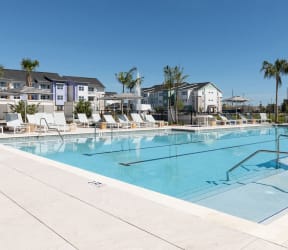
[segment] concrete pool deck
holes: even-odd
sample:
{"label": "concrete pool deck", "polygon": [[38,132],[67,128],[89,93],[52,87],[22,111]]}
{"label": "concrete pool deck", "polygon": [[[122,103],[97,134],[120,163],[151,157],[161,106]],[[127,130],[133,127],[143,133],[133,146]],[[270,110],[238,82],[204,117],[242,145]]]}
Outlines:
{"label": "concrete pool deck", "polygon": [[[285,214],[268,224],[258,224],[210,209],[127,184],[122,182],[58,163],[8,147],[0,145],[1,152],[0,163],[0,243],[1,249],[38,249],[138,249],[225,249],[229,250],[240,249],[250,250],[255,249],[288,249],[288,214]],[[76,132],[81,133],[82,129]]]}

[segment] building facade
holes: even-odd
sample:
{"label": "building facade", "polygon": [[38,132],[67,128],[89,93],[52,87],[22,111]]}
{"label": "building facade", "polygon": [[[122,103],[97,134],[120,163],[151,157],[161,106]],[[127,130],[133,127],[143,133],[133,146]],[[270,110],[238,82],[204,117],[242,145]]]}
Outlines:
{"label": "building facade", "polygon": [[[45,72],[31,72],[32,80],[32,86],[36,89],[41,90],[36,94],[29,94],[29,100],[46,101],[53,102],[56,110],[63,110],[65,102],[77,102],[81,100],[85,101],[89,101],[100,109],[101,107],[101,103],[98,99],[104,96],[105,90],[104,86],[97,78],[93,78],[69,76],[61,76],[57,73]],[[8,92],[10,89],[19,90],[26,85],[26,72],[22,70],[3,69],[3,74],[0,78],[0,90]],[[0,99],[23,99],[27,98],[27,94],[11,95],[12,94],[6,95],[4,93],[0,95]],[[40,93],[42,89],[44,93]]]}
{"label": "building facade", "polygon": [[171,96],[171,105],[174,105],[175,96],[177,91],[178,102],[187,110],[191,110],[192,112],[203,113],[213,113],[222,112],[222,91],[214,84],[210,82],[204,82],[202,83],[185,83],[178,85],[177,90],[173,87],[171,90],[167,89],[164,85],[155,85],[150,88],[142,88],[142,94],[143,98],[142,103],[150,104],[155,109],[162,107],[166,111],[168,107],[168,97]]}

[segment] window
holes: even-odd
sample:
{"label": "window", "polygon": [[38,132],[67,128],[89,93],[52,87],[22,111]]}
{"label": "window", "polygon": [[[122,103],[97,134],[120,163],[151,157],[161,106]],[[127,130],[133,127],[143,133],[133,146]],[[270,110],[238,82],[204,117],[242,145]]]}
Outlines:
{"label": "window", "polygon": [[57,85],[57,90],[63,90],[63,84],[57,84],[56,87]]}
{"label": "window", "polygon": [[6,82],[0,82],[0,87],[7,87]]}
{"label": "window", "polygon": [[94,97],[93,96],[89,96],[88,99],[88,101],[94,101]]}
{"label": "window", "polygon": [[79,91],[84,91],[84,86],[80,86],[78,87]]}
{"label": "window", "polygon": [[[88,87],[88,91],[90,92],[94,92],[94,87]],[[84,90],[84,89],[83,88],[83,90]]]}
{"label": "window", "polygon": [[43,100],[48,100],[49,98],[49,96],[47,95],[41,95],[40,99]]}
{"label": "window", "polygon": [[63,100],[63,95],[57,95],[57,100]]}
{"label": "window", "polygon": [[40,86],[41,89],[50,89],[50,85],[42,84]]}
{"label": "window", "polygon": [[20,88],[21,87],[21,83],[15,83],[13,84],[14,88]]}
{"label": "window", "polygon": [[64,110],[64,106],[62,105],[57,105],[59,106],[55,106],[57,107],[57,111],[63,111]]}
{"label": "window", "polygon": [[79,96],[78,99],[80,102],[81,100],[84,101],[84,96]]}
{"label": "window", "polygon": [[184,91],[180,93],[184,96],[188,94],[186,93],[188,92]]}

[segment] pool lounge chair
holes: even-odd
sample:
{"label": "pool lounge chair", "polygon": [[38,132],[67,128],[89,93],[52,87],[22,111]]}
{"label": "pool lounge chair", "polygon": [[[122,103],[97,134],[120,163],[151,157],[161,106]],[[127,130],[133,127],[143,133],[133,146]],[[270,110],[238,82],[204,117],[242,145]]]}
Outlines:
{"label": "pool lounge chair", "polygon": [[120,128],[120,123],[116,122],[112,115],[106,115],[108,114],[104,115],[103,116],[103,117],[106,123],[107,123],[107,127],[114,128]]}
{"label": "pool lounge chair", "polygon": [[243,124],[251,124],[256,123],[256,120],[252,118],[252,119],[247,117],[242,114],[239,114],[240,119],[242,120]]}
{"label": "pool lounge chair", "polygon": [[93,124],[93,122],[88,120],[88,119],[85,113],[79,113],[77,114],[79,121],[80,125],[84,125],[82,126],[85,127],[87,126],[88,127]]}
{"label": "pool lounge chair", "polygon": [[231,124],[235,125],[236,124],[236,120],[230,120],[226,117],[224,115],[218,114],[218,115],[221,120],[220,119],[220,124],[229,125],[233,125]]}
{"label": "pool lounge chair", "polygon": [[134,123],[135,122],[138,128],[139,127],[147,127],[153,125],[151,124],[153,123],[144,121],[138,113],[131,113],[131,117]]}
{"label": "pool lounge chair", "polygon": [[95,126],[99,126],[102,121],[102,119],[99,113],[93,113],[92,116],[92,120]]}
{"label": "pool lounge chair", "polygon": [[121,115],[117,115],[119,116],[117,117],[121,127],[124,128],[131,128],[132,126],[131,120],[130,122],[128,118],[126,115],[122,114]]}
{"label": "pool lounge chair", "polygon": [[[9,128],[13,129],[13,133],[15,134],[17,132],[25,132],[27,128],[27,127],[23,122],[21,114],[15,113],[11,114],[9,114],[9,118],[7,115],[6,120],[6,128],[11,129]],[[1,130],[1,131],[3,135],[3,126]]]}
{"label": "pool lounge chair", "polygon": [[264,123],[268,122],[271,123],[271,119],[269,119],[267,118],[267,114],[265,113],[260,113],[260,123]]}
{"label": "pool lounge chair", "polygon": [[65,117],[64,112],[57,112],[53,114],[54,120],[55,125],[58,130],[66,132],[64,131],[70,131],[70,127],[67,123]]}
{"label": "pool lounge chair", "polygon": [[168,126],[168,122],[167,122],[163,120],[155,120],[153,116],[151,114],[147,114],[146,113],[145,118],[146,121],[151,123],[154,124],[159,127],[162,126]]}

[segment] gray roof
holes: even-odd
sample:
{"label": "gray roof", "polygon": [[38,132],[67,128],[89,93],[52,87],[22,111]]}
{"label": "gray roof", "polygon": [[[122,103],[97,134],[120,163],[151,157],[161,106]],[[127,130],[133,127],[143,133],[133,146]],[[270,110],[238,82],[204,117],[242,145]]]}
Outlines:
{"label": "gray roof", "polygon": [[[216,85],[210,82],[192,83],[188,83],[187,82],[180,84],[178,87],[179,90],[183,89],[193,89],[198,90],[210,84],[214,86],[219,92],[223,92],[220,89],[215,86]],[[158,84],[160,85],[155,85],[151,87],[147,88],[142,88],[143,92],[151,92],[155,91],[164,90],[168,88],[163,85],[164,84]]]}
{"label": "gray roof", "polygon": [[21,81],[25,82],[26,80],[26,72],[22,70],[3,69],[3,74],[1,78],[5,79]]}
{"label": "gray roof", "polygon": [[[32,81],[35,82],[49,82],[56,81],[61,82],[66,81],[56,73],[44,72],[39,72],[33,71],[32,73],[31,71]],[[2,78],[16,81],[26,82],[26,72],[27,71],[23,70],[3,69],[3,74]]]}
{"label": "gray roof", "polygon": [[63,76],[63,78],[69,81],[76,82],[74,83],[87,84],[92,84],[100,88],[105,88],[105,86],[96,78],[83,77],[73,76]]}
{"label": "gray roof", "polygon": [[57,73],[45,72],[36,72],[36,71],[31,73],[33,81],[38,82],[48,81],[51,82],[66,82],[66,80],[58,74]]}
{"label": "gray roof", "polygon": [[[49,72],[43,72],[33,71],[32,73],[31,71],[32,81],[36,83],[51,82],[65,82],[70,81],[81,84],[91,84],[99,88],[105,88],[105,86],[96,78],[81,77],[75,76],[61,76],[57,73]],[[3,74],[2,79],[14,80],[15,81],[26,82],[26,72],[27,71],[23,70],[3,69]]]}

